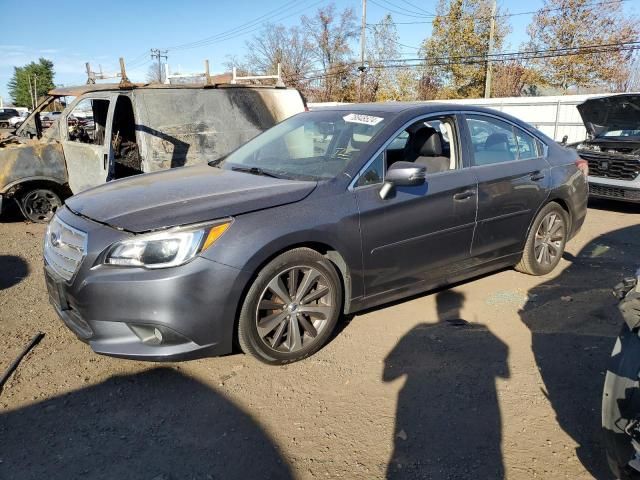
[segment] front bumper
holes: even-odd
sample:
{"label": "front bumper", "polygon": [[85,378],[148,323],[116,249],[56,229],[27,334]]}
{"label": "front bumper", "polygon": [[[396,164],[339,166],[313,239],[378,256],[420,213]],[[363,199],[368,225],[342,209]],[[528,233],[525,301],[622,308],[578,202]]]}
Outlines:
{"label": "front bumper", "polygon": [[232,352],[234,323],[244,287],[250,276],[247,272],[200,257],[182,266],[155,270],[106,266],[97,264],[96,259],[108,244],[112,243],[114,235],[125,235],[108,227],[78,217],[65,210],[61,213],[65,222],[88,233],[88,253],[74,278],[66,283],[45,263],[45,275],[52,305],[60,317],[79,339],[89,344],[96,353],[125,358],[154,361],[180,360],[224,354]]}
{"label": "front bumper", "polygon": [[589,176],[589,195],[593,197],[617,200],[635,203],[640,203],[640,177],[632,181],[609,179],[599,177]]}

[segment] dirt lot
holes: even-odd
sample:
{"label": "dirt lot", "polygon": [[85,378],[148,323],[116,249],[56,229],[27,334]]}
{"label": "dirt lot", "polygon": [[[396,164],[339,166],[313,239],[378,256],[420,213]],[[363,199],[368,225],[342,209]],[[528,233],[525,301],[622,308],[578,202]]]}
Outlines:
{"label": "dirt lot", "polygon": [[556,274],[535,279],[509,270],[345,319],[332,342],[311,359],[285,367],[267,367],[243,355],[162,365],[99,357],[64,328],[49,306],[42,276],[41,244],[44,226],[23,223],[14,213],[0,222],[0,370],[5,368],[36,331],[47,335],[25,360],[0,394],[0,479],[85,478],[186,479],[235,478],[397,478],[552,479],[609,478],[599,438],[600,393],[610,349],[621,323],[610,288],[640,263],[640,207],[594,203],[581,234],[572,242]]}

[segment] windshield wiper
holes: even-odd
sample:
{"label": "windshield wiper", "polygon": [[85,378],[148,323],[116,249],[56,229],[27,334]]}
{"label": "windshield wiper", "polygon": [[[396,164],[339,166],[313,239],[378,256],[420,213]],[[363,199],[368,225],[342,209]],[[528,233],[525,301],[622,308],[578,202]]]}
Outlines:
{"label": "windshield wiper", "polygon": [[233,166],[231,169],[234,171],[236,171],[253,174],[253,175],[257,175],[280,179],[285,178],[279,175],[264,170],[259,167],[249,167]]}

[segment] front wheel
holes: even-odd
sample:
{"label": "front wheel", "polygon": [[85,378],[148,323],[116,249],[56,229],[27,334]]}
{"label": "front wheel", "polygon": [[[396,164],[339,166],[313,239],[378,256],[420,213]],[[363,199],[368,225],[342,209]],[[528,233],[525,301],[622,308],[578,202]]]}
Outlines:
{"label": "front wheel", "polygon": [[58,194],[51,190],[42,188],[27,191],[21,194],[18,199],[18,203],[23,214],[27,219],[35,223],[45,223],[49,222],[55,213],[62,205],[62,200]]}
{"label": "front wheel", "polygon": [[558,204],[554,202],[550,202],[539,212],[534,221],[528,235],[521,260],[515,267],[518,271],[532,275],[544,275],[551,272],[557,265],[562,257],[568,236],[569,220],[567,212]]}
{"label": "front wheel", "polygon": [[238,328],[238,340],[243,351],[268,364],[284,364],[300,360],[316,352],[327,342],[338,320],[342,305],[342,288],[337,272],[331,263],[318,252],[305,248],[299,248],[287,252],[277,257],[264,267],[259,273],[247,294],[240,314]]}

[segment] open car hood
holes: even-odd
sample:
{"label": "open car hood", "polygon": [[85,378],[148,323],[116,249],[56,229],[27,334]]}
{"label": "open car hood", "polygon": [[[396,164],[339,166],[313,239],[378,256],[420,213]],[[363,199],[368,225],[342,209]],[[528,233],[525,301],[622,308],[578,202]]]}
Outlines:
{"label": "open car hood", "polygon": [[588,133],[592,136],[597,136],[608,130],[636,129],[640,128],[640,94],[623,94],[603,97],[592,98],[577,106],[577,108],[582,118]]}
{"label": "open car hood", "polygon": [[141,175],[113,182],[88,190],[66,200],[67,208],[78,214],[113,227],[137,233],[177,226],[203,222],[300,201],[313,191],[318,183],[310,181],[284,180],[215,168],[207,165],[200,165]]}

